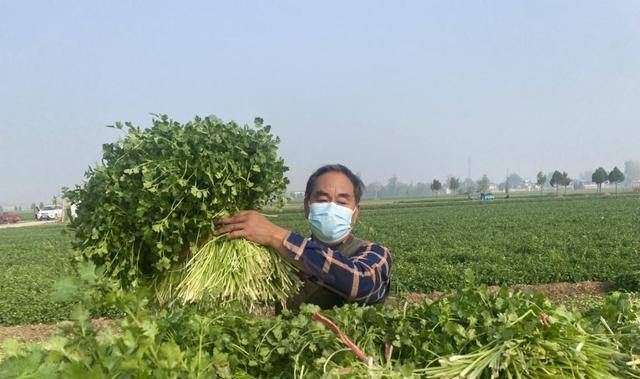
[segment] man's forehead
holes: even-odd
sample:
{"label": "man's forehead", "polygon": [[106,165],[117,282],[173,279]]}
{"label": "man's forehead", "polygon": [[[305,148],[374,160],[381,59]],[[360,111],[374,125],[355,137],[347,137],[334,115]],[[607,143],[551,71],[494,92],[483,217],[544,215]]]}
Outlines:
{"label": "man's forehead", "polygon": [[349,178],[345,174],[337,172],[330,172],[322,175],[317,178],[314,182],[313,188],[314,192],[319,190],[324,191],[330,190],[332,191],[336,190],[339,192],[348,192],[352,193],[354,190],[353,184]]}
{"label": "man's forehead", "polygon": [[[326,190],[319,189],[315,189],[313,192],[314,195],[319,196],[331,196],[331,192],[330,192]],[[352,197],[352,193],[348,192],[339,192],[339,190],[336,194],[337,197],[351,198]]]}

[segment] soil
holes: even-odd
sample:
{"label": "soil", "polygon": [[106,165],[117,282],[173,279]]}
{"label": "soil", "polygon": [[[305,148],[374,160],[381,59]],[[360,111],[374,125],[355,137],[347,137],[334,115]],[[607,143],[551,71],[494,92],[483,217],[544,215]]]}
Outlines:
{"label": "soil", "polygon": [[[9,338],[24,342],[37,342],[46,340],[50,336],[54,334],[61,326],[72,323],[69,321],[64,321],[53,324],[38,324],[9,326],[0,326],[0,341]],[[97,330],[103,330],[110,327],[114,327],[115,323],[113,320],[102,318],[92,320],[92,325]]]}
{"label": "soil", "polygon": [[[573,283],[563,282],[546,284],[526,285],[514,285],[509,287],[512,289],[519,289],[525,292],[534,293],[541,293],[549,300],[556,303],[566,303],[577,297],[581,297],[591,295],[601,295],[605,294],[613,289],[611,284],[606,282],[588,281]],[[430,293],[408,293],[402,295],[413,302],[421,302],[426,299],[430,299],[434,300],[447,293],[435,291]],[[498,286],[490,286],[488,290],[497,291],[501,288]]]}
{"label": "soil", "polygon": [[[574,303],[581,298],[585,297],[602,295],[608,292],[612,289],[611,284],[603,282],[587,281],[575,283],[558,283],[535,285],[515,285],[510,288],[516,288],[528,292],[540,292],[553,302],[565,304]],[[41,324],[10,326],[0,326],[0,342],[4,339],[10,338],[26,342],[36,342],[45,340],[57,331],[60,326],[70,321],[64,321],[54,324]],[[421,302],[427,299],[436,299],[446,293],[443,292],[432,292],[430,293],[409,293],[403,294],[403,298],[409,299],[413,302]],[[101,318],[92,320],[93,327],[100,330],[116,326],[114,320]],[[398,302],[398,298],[390,298],[389,303],[393,304]],[[499,286],[493,286],[489,289],[495,291],[499,290]],[[272,312],[265,312],[266,316],[272,314]]]}
{"label": "soil", "polygon": [[24,227],[37,226],[51,224],[60,223],[60,221],[56,220],[52,220],[50,221],[30,221],[20,222],[12,224],[0,224],[0,229],[15,228]]}

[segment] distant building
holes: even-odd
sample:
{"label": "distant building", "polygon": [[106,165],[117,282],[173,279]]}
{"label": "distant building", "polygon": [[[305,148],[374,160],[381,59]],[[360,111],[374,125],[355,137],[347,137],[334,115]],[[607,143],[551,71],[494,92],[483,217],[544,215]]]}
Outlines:
{"label": "distant building", "polygon": [[17,208],[17,206],[15,205],[2,205],[0,208],[2,210],[0,213],[4,212],[11,213],[15,212]]}
{"label": "distant building", "polygon": [[[583,182],[584,188],[582,189],[587,190],[594,190],[594,191],[598,189],[598,187],[597,183],[591,182]],[[616,185],[606,182],[601,185],[602,190],[610,189],[614,189]]]}
{"label": "distant building", "polygon": [[535,183],[529,180],[525,180],[524,187],[526,191],[535,191],[537,186],[537,183]]}
{"label": "distant building", "polygon": [[303,191],[295,191],[290,193],[291,197],[295,200],[304,200],[305,192]]}

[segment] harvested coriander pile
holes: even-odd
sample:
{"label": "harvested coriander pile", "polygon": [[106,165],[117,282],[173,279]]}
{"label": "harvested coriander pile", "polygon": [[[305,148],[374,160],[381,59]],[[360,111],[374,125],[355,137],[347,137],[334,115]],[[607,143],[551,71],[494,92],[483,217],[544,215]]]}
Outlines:
{"label": "harvested coriander pile", "polygon": [[[222,305],[238,302],[247,308],[276,301],[283,302],[298,286],[293,268],[273,251],[245,240],[229,242],[217,238],[201,246],[197,243],[211,232],[217,217],[244,209],[259,209],[269,204],[282,205],[288,180],[284,174],[288,169],[276,151],[280,139],[270,134],[270,126],[264,126],[261,119],[256,119],[254,127],[240,126],[233,122],[224,122],[211,115],[181,124],[162,114],[154,118],[152,128],[142,129],[129,123],[117,123],[112,127],[125,133],[117,142],[103,145],[102,163],[86,172],[86,182],[72,190],[65,190],[65,196],[77,206],[77,215],[70,224],[81,257],[103,266],[107,274],[118,279],[126,288],[155,283],[159,300],[180,300],[184,302],[203,302],[207,305]],[[185,258],[185,251],[191,251],[191,258]]]}

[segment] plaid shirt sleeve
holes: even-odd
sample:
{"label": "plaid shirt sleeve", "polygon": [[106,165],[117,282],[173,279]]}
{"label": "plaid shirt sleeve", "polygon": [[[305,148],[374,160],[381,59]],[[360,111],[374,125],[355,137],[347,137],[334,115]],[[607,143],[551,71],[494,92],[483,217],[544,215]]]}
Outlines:
{"label": "plaid shirt sleeve", "polygon": [[305,238],[293,232],[289,232],[283,243],[290,257],[310,273],[315,282],[337,293],[348,300],[364,304],[374,303],[384,298],[389,287],[391,259],[389,251],[384,247],[374,244],[370,244],[362,251],[350,258],[345,257],[341,253],[314,241],[309,238]]}

